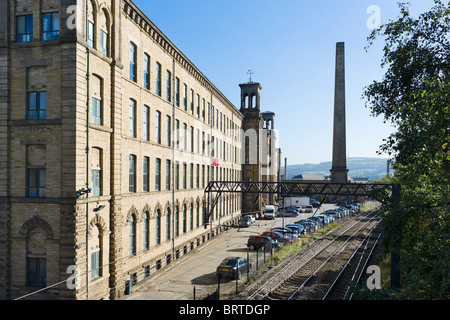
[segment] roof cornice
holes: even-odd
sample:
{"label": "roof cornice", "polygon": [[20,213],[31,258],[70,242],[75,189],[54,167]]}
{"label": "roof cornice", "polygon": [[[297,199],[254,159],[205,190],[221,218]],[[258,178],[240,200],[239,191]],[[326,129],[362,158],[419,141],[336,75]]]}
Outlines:
{"label": "roof cornice", "polygon": [[238,114],[242,116],[240,112],[218,88],[191,62],[182,52],[146,15],[132,0],[122,0],[122,13],[132,21],[168,54],[174,58],[177,62],[195,78],[206,88],[210,91],[220,100],[226,105],[227,105],[234,109]]}

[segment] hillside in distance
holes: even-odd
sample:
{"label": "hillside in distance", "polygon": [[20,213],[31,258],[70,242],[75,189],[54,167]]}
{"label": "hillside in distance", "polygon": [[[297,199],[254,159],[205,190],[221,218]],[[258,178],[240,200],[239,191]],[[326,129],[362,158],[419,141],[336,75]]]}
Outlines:
{"label": "hillside in distance", "polygon": [[[352,178],[367,178],[370,180],[375,180],[385,177],[387,170],[387,163],[388,159],[380,158],[353,157],[347,159],[347,167],[349,170],[348,176]],[[288,179],[292,179],[295,176],[302,174],[312,174],[324,176],[329,176],[332,164],[331,160],[317,164],[307,164],[287,165],[287,173]],[[284,166],[281,169],[281,174],[284,175]]]}

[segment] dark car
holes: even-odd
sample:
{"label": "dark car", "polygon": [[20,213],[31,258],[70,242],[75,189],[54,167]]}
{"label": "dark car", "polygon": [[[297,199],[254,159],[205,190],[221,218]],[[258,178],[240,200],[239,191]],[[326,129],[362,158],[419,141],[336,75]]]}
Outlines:
{"label": "dark car", "polygon": [[299,237],[300,237],[301,234],[306,234],[308,230],[303,225],[299,224],[287,224],[286,227],[296,231]]}
{"label": "dark car", "polygon": [[277,249],[281,247],[280,243],[273,240],[272,238],[263,236],[250,236],[248,240],[247,247],[251,250],[257,250],[266,245],[268,245],[272,247]]}
{"label": "dark car", "polygon": [[271,238],[274,240],[283,244],[285,244],[289,242],[292,242],[293,240],[290,236],[281,234],[281,233],[273,231],[266,231],[262,233],[261,236],[266,236]]}
{"label": "dark car", "polygon": [[248,271],[250,271],[252,266],[250,261],[240,257],[230,257],[223,260],[216,270],[216,275],[221,278],[240,279],[241,275]]}
{"label": "dark car", "polygon": [[313,208],[317,208],[320,207],[320,202],[316,201],[312,201],[314,202],[311,202],[311,204]]}
{"label": "dark car", "polygon": [[280,212],[279,216],[290,217],[296,217],[300,214],[294,209],[287,209],[287,210]]}

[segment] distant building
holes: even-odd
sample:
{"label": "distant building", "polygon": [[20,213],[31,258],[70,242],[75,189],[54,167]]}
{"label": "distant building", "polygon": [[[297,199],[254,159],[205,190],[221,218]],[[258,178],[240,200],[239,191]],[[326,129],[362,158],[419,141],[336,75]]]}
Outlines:
{"label": "distant building", "polygon": [[307,180],[322,181],[329,180],[328,177],[316,174],[301,174],[293,177],[292,180]]}

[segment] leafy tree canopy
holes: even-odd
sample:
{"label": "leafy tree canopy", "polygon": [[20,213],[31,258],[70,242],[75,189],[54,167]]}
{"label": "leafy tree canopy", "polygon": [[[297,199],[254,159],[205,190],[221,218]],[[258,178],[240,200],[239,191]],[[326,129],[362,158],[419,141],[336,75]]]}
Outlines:
{"label": "leafy tree canopy", "polygon": [[449,297],[450,270],[449,255],[450,160],[450,3],[434,0],[434,8],[414,19],[410,14],[408,4],[399,3],[400,15],[396,21],[391,21],[372,32],[368,39],[368,48],[380,37],[385,37],[384,56],[380,65],[388,68],[382,81],[375,81],[366,87],[363,95],[373,116],[382,116],[385,122],[391,122],[396,128],[396,132],[386,139],[379,152],[390,154],[396,174],[393,181],[402,185],[402,197],[399,209],[394,207],[387,195],[378,197],[385,205],[385,232],[388,239],[385,243],[388,248],[401,253],[401,271],[404,288],[408,295],[414,298],[437,298],[444,299]]}

